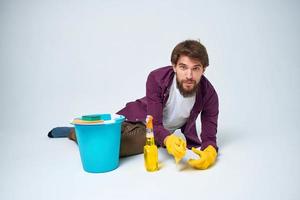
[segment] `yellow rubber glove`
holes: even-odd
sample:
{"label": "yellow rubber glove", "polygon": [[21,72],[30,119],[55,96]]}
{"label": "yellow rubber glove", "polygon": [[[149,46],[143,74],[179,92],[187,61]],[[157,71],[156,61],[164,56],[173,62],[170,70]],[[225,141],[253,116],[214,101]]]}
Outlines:
{"label": "yellow rubber glove", "polygon": [[168,153],[174,156],[176,163],[176,164],[185,156],[186,150],[186,141],[181,138],[173,134],[170,135],[165,138],[165,143]]}
{"label": "yellow rubber glove", "polygon": [[192,151],[200,156],[200,159],[190,159],[188,162],[191,166],[197,169],[206,169],[215,163],[215,162],[217,155],[216,149],[212,146],[210,145],[202,151],[197,149],[193,147],[192,150]]}

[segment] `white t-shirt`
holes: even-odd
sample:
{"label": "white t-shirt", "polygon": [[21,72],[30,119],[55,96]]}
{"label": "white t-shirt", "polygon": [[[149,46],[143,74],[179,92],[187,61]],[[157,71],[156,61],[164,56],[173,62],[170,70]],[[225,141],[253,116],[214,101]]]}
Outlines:
{"label": "white t-shirt", "polygon": [[181,95],[179,90],[176,85],[176,74],[173,79],[172,85],[170,86],[170,90],[169,97],[165,106],[163,109],[163,126],[172,133],[176,130],[182,127],[186,122],[190,115],[190,113],[194,105],[195,101],[196,94],[190,97],[184,97]]}

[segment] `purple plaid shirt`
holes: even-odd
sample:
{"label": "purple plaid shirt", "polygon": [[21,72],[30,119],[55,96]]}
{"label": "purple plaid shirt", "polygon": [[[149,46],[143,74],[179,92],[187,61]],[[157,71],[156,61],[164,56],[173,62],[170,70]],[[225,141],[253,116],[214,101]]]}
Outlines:
{"label": "purple plaid shirt", "polygon": [[[163,127],[163,109],[169,97],[169,91],[173,78],[175,74],[171,66],[166,66],[152,71],[149,75],[146,84],[146,96],[133,102],[127,103],[125,108],[124,108],[116,113],[126,117],[126,121],[131,122],[145,121],[147,115],[153,115],[153,125],[156,143],[163,147],[163,142],[166,136],[170,135],[171,133]],[[196,100],[189,117],[186,123],[181,127],[181,131],[185,136],[188,148],[201,146],[201,150],[205,149],[208,145],[212,145],[218,150],[216,142],[217,125],[219,109],[218,108],[218,97],[216,92],[212,85],[205,76],[202,76],[199,85],[196,95]],[[201,138],[201,142],[198,137],[196,130],[196,119],[201,112],[201,118],[202,128],[200,136]]]}

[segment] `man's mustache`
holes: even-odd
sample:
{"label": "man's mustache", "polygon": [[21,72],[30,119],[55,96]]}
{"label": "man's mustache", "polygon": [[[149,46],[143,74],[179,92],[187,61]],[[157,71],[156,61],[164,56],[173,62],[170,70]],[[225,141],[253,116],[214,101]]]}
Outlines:
{"label": "man's mustache", "polygon": [[188,84],[192,83],[196,84],[196,81],[194,80],[184,80],[181,82],[186,83],[190,83]]}

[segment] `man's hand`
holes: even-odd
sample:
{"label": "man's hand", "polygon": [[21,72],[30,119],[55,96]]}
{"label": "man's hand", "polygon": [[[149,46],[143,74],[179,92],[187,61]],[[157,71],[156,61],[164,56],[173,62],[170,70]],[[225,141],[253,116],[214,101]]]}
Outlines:
{"label": "man's hand", "polygon": [[188,161],[189,165],[197,169],[202,169],[200,170],[206,169],[215,163],[215,162],[217,155],[216,149],[212,146],[210,145],[203,151],[199,150],[193,147],[192,150],[192,151],[200,156],[200,159],[191,159]]}
{"label": "man's hand", "polygon": [[186,142],[181,138],[173,134],[171,134],[165,138],[164,142],[166,146],[168,153],[174,156],[176,163],[176,164],[185,156],[186,150]]}

